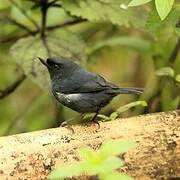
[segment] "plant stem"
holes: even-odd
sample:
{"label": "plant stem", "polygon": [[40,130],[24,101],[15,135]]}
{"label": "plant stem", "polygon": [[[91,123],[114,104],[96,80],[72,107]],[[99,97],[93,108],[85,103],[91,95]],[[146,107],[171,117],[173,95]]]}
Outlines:
{"label": "plant stem", "polygon": [[[74,20],[68,21],[63,23],[50,26],[48,26],[45,28],[49,31],[52,31],[56,29],[64,27],[73,25],[84,22],[87,22],[87,20],[81,19],[76,19]],[[29,35],[29,33],[22,33],[24,34],[20,34],[15,36],[9,37],[7,37],[0,39],[0,43],[6,43],[18,40],[19,39],[24,37],[28,37]],[[33,35],[35,35],[39,33],[41,31],[39,30],[35,30],[37,31],[32,31]]]}
{"label": "plant stem", "polygon": [[34,31],[33,31],[23,24],[10,17],[5,16],[4,18],[6,19],[3,21],[8,22],[15,25],[16,26],[27,32],[28,34],[33,36],[34,35]]}
{"label": "plant stem", "polygon": [[169,64],[172,66],[174,66],[174,63],[178,54],[180,50],[180,38],[178,38],[177,42],[174,47],[172,52],[169,58]]}
{"label": "plant stem", "polygon": [[[154,105],[156,110],[161,111],[160,104],[160,98],[163,87],[164,88],[167,81],[167,77],[160,77],[158,81],[158,86],[155,94],[150,98],[149,102],[150,106],[151,104],[150,109],[152,105]],[[168,66],[174,67],[174,66],[177,56],[179,52],[180,46],[180,39],[179,37],[169,57],[168,62]],[[151,113],[151,108],[150,111]]]}
{"label": "plant stem", "polygon": [[41,5],[42,19],[42,23],[41,21],[42,26],[41,33],[41,37],[44,38],[45,36],[46,27],[47,13],[48,7],[47,0],[41,0]]}

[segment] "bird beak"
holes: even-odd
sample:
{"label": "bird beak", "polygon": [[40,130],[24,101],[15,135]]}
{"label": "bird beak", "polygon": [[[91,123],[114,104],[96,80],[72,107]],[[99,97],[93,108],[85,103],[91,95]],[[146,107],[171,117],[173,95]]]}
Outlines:
{"label": "bird beak", "polygon": [[41,63],[47,67],[48,67],[48,64],[43,60],[45,59],[40,58],[39,56],[38,58],[41,62]]}

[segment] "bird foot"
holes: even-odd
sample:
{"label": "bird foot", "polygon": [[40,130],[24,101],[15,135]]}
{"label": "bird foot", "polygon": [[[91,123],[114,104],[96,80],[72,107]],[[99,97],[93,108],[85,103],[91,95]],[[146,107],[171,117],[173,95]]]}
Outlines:
{"label": "bird foot", "polygon": [[88,126],[97,125],[99,127],[96,129],[100,129],[100,125],[98,121],[96,120],[91,121],[93,120],[89,121],[85,123],[84,124],[84,125],[90,127]]}
{"label": "bird foot", "polygon": [[65,121],[64,122],[63,121],[59,127],[64,127],[68,129],[68,130],[72,130],[71,131],[74,135],[75,132],[73,128]]}

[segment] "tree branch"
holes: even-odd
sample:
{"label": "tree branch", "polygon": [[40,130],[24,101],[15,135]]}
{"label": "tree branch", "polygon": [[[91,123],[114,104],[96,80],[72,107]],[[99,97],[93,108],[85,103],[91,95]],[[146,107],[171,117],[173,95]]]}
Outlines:
{"label": "tree branch", "polygon": [[41,37],[44,38],[45,37],[46,25],[47,13],[48,9],[48,5],[47,0],[42,0],[40,1],[41,3],[41,11],[42,15],[41,30]]}
{"label": "tree branch", "polygon": [[[118,119],[114,121],[100,123],[100,129],[97,129],[97,126],[93,125],[89,126],[72,126],[74,133],[69,129],[63,127],[28,133],[4,137],[0,137],[0,179],[42,179],[40,180],[47,179],[47,176],[54,167],[59,167],[65,164],[72,164],[83,159],[79,154],[78,150],[86,145],[91,146],[93,149],[98,150],[101,144],[111,139],[120,140],[126,140],[130,139],[138,142],[137,147],[122,155],[126,166],[119,170],[132,176],[136,179],[144,179],[153,180],[168,179],[180,177],[180,133],[179,129],[180,125],[180,116],[179,118],[180,111],[171,111],[173,112],[150,114],[141,116],[122,119]],[[77,177],[75,179],[83,179]]]}
{"label": "tree branch", "polygon": [[[87,20],[77,19],[74,20],[65,22],[60,24],[49,26],[47,28],[48,31],[51,31],[56,29],[61,28],[72,25],[84,22],[88,21]],[[0,39],[0,43],[7,43],[18,40],[19,39],[24,37],[28,37],[29,35],[29,33],[23,33],[25,34],[21,34],[14,36],[10,37],[6,37],[2,39]],[[39,33],[41,31],[39,30],[35,30],[37,31],[32,31],[33,33],[33,35],[35,35]]]}
{"label": "tree branch", "polygon": [[6,16],[5,18],[4,16],[5,20],[5,21],[9,21],[11,23],[15,25],[23,30],[25,30],[28,34],[33,35],[34,35],[34,31],[30,30],[29,28],[24,25],[20,23],[14,19]]}
{"label": "tree branch", "polygon": [[44,46],[46,50],[49,57],[51,56],[51,53],[49,48],[48,43],[46,39],[45,30],[46,32],[46,26],[47,16],[48,8],[50,7],[50,3],[49,5],[47,0],[41,0],[40,3],[41,1],[41,6],[42,20],[41,27],[42,25],[41,30],[41,38]]}
{"label": "tree branch", "polygon": [[68,26],[73,25],[80,23],[87,22],[87,20],[85,19],[80,19],[79,18],[69,21],[59,24],[50,26],[47,27],[48,32],[49,31],[60,28]]}
{"label": "tree branch", "polygon": [[0,90],[0,99],[2,99],[6,97],[16,90],[21,83],[25,80],[26,76],[24,74],[22,75],[14,82],[5,89],[4,90]]}
{"label": "tree branch", "polygon": [[25,33],[21,34],[19,34],[15,36],[9,37],[7,37],[0,39],[0,43],[7,43],[15,41],[21,38],[29,36],[29,34]]}

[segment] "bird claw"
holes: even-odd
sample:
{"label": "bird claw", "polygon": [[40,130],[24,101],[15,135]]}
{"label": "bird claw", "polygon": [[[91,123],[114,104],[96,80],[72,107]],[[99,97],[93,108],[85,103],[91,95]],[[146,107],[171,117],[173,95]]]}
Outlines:
{"label": "bird claw", "polygon": [[69,131],[70,129],[73,135],[75,132],[73,128],[65,121],[64,122],[63,121],[59,127],[64,127],[68,129]]}
{"label": "bird claw", "polygon": [[83,124],[86,126],[97,125],[98,126],[97,130],[100,129],[100,125],[98,121],[92,120],[94,121],[90,121]]}

